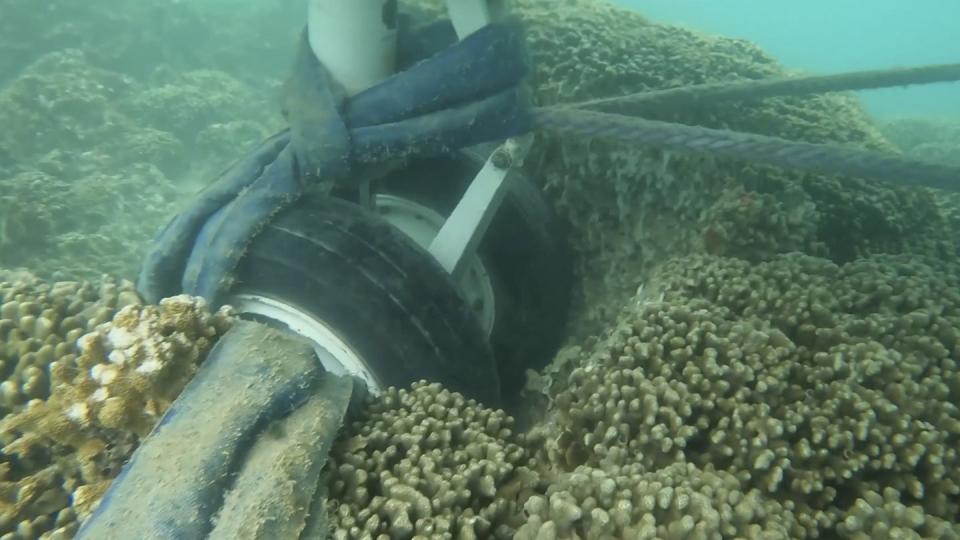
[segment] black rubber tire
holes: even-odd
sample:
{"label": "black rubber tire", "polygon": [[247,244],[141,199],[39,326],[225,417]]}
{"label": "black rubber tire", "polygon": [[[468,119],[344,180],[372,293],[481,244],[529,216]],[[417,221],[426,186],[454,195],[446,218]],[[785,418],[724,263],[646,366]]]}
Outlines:
{"label": "black rubber tire", "polygon": [[490,346],[478,322],[447,273],[425,250],[372,212],[348,202],[328,197],[307,196],[278,214],[255,238],[238,266],[236,290],[259,293],[291,304],[327,323],[361,355],[384,385],[404,387],[420,379],[433,380],[489,406],[501,407],[499,379]]}
{"label": "black rubber tire", "polygon": [[[565,335],[573,288],[573,264],[565,230],[536,185],[520,172],[514,171],[508,179],[509,189],[478,250],[478,254],[496,286],[496,317],[490,340],[497,363],[504,397],[513,396],[525,385],[525,369],[541,369],[553,358]],[[379,180],[374,192],[402,197],[430,208],[445,217],[450,214],[496,145],[489,144],[474,147],[442,157],[417,160]]]}

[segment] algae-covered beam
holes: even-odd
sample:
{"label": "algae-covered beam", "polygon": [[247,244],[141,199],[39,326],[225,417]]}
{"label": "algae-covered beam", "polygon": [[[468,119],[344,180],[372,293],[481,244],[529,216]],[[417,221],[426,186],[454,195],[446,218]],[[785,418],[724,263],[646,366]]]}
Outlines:
{"label": "algae-covered beam", "polygon": [[254,322],[238,321],[222,338],[186,388],[135,453],[77,535],[77,539],[127,539],[235,537],[230,528],[246,523],[242,538],[297,537],[316,516],[307,515],[334,435],[342,422],[353,393],[353,382],[324,371],[311,346],[293,335]]}

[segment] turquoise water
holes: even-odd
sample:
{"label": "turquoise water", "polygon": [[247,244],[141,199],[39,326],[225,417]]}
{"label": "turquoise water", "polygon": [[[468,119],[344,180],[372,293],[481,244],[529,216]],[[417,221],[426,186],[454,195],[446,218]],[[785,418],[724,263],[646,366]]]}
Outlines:
{"label": "turquoise water", "polygon": [[[743,0],[721,1],[695,0],[617,0],[618,4],[636,9],[654,20],[686,26],[713,34],[750,39],[788,67],[824,74],[848,70],[877,69],[902,66],[960,62],[960,2],[952,0],[926,0],[922,2],[909,2],[901,0],[808,0],[804,2],[789,2],[781,0]],[[899,89],[876,90],[860,93],[863,101],[875,115],[885,118],[904,116],[935,118],[949,117],[960,118],[960,91],[956,84],[946,83]]]}

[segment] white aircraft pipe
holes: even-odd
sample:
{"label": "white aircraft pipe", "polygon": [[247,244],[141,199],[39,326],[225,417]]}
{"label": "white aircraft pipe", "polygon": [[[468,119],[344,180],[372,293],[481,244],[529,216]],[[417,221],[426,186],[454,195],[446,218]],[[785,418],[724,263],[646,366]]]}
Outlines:
{"label": "white aircraft pipe", "polygon": [[327,69],[335,80],[339,82],[349,95],[353,95],[385,79],[394,73],[396,52],[396,0],[310,0],[308,7],[308,37],[311,48],[318,59]]}

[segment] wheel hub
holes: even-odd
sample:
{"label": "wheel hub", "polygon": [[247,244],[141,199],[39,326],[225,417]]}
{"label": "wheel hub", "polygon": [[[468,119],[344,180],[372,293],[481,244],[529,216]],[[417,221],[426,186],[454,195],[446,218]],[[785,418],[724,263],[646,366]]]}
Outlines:
{"label": "wheel hub", "polygon": [[[426,250],[443,226],[445,218],[433,209],[407,199],[387,194],[376,194],[373,199],[374,209],[382,218],[412,239]],[[492,279],[480,257],[473,253],[467,262],[467,269],[462,278],[456,284],[460,293],[474,311],[487,337],[491,335],[495,320],[495,294]]]}
{"label": "wheel hub", "polygon": [[363,380],[372,394],[378,395],[382,392],[383,386],[363,358],[331,328],[322,321],[295,306],[256,292],[242,291],[231,296],[226,302],[241,314],[252,315],[268,323],[278,324],[311,342],[324,369],[337,375],[351,375]]}

